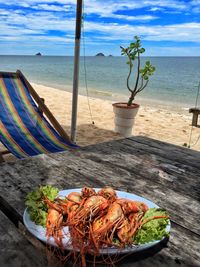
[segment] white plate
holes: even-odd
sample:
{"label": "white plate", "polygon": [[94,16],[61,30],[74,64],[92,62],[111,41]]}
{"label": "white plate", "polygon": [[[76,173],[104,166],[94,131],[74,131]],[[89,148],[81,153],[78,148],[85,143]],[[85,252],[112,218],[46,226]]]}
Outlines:
{"label": "white plate", "polygon": [[[23,217],[23,220],[26,227],[32,234],[40,240],[53,246],[57,246],[55,242],[53,237],[49,238],[46,237],[46,228],[43,227],[35,224],[32,220],[31,222],[27,209],[25,209]],[[101,255],[102,254],[109,254],[137,252],[151,247],[157,244],[163,240],[164,238],[163,239],[140,245],[136,245],[122,249],[114,248],[104,248],[100,250]],[[146,199],[141,197],[134,194],[129,193],[120,191],[116,191],[119,198],[126,198],[131,200],[138,201],[145,203],[150,208],[160,208],[156,204]],[[72,246],[69,243],[68,231],[68,227],[64,227],[63,230],[64,235],[63,239],[63,243],[64,247],[68,250],[72,250]],[[67,190],[63,190],[59,192],[59,196],[66,196],[70,193],[73,192],[79,192],[82,190],[80,189],[71,189]],[[166,232],[170,233],[170,220],[169,223],[166,228]],[[100,190],[100,188],[95,188],[96,191]]]}

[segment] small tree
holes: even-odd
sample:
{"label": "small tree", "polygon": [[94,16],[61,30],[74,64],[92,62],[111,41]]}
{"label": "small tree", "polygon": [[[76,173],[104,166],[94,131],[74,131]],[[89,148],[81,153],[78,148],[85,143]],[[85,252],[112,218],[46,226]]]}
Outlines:
{"label": "small tree", "polygon": [[[149,81],[149,77],[154,73],[155,69],[156,68],[152,65],[151,65],[150,61],[146,61],[144,68],[141,68],[141,62],[140,55],[145,52],[145,48],[141,47],[141,42],[139,37],[135,35],[135,42],[130,43],[130,45],[126,48],[122,48],[124,47],[120,46],[121,50],[121,54],[127,56],[128,58],[127,64],[129,65],[129,72],[127,78],[127,87],[131,94],[127,104],[130,107],[136,95],[143,90],[147,85]],[[134,61],[137,60],[137,68],[135,84],[132,88],[130,85],[130,78],[132,73],[133,65],[133,61]]]}

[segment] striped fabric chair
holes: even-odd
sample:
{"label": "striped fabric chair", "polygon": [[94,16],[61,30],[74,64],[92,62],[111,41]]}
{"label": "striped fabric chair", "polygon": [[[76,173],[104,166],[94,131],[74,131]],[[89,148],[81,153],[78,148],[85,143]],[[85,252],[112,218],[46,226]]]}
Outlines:
{"label": "striped fabric chair", "polygon": [[20,71],[15,72],[17,73],[0,72],[0,140],[8,150],[0,153],[0,160],[3,160],[2,154],[12,153],[18,158],[23,158],[38,155],[38,154],[59,152],[64,150],[77,148],[77,146],[71,142],[68,136],[49,110],[42,99],[38,95]]}

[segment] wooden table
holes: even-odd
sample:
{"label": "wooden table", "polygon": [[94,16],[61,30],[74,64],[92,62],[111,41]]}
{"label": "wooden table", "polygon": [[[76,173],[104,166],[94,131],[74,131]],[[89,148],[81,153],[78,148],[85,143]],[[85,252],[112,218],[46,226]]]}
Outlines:
{"label": "wooden table", "polygon": [[[23,258],[25,254],[27,258],[34,259],[34,265],[24,265],[26,266],[45,266],[44,261],[45,249],[43,244],[31,237],[16,228],[20,226],[22,222],[22,216],[25,208],[24,199],[27,193],[42,184],[50,184],[56,186],[61,189],[80,188],[85,186],[98,187],[102,187],[106,185],[110,185],[119,190],[131,192],[151,200],[160,206],[168,210],[171,216],[172,226],[170,238],[168,243],[147,253],[129,256],[116,265],[119,266],[144,266],[142,267],[151,266],[200,266],[200,153],[189,149],[172,145],[143,137],[134,137],[86,147],[74,152],[66,152],[48,155],[41,155],[36,157],[23,160],[19,160],[13,163],[3,163],[0,167],[0,198],[1,210],[9,217],[7,218],[1,213],[1,226],[3,221],[4,226],[0,228],[0,242],[8,243],[9,240],[9,246],[12,246],[12,238],[18,237],[18,242],[22,247],[27,243],[27,250],[23,251],[16,245],[16,255],[18,254],[17,250],[21,250],[19,257]],[[1,245],[0,266],[12,266],[5,264],[5,259],[9,258],[10,252]],[[12,221],[13,237],[9,237],[11,220]],[[40,251],[34,248],[40,246]],[[34,258],[35,253],[39,256]]]}

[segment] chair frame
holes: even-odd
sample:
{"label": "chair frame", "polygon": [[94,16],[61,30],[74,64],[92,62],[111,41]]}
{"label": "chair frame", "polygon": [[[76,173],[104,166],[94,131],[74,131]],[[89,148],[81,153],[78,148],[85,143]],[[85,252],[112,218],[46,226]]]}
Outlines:
{"label": "chair frame", "polygon": [[[43,98],[40,98],[40,97],[28,81],[20,70],[15,71],[17,72],[0,72],[0,74],[8,75],[12,75],[18,77],[23,80],[30,94],[35,101],[39,108],[41,112],[43,112],[56,131],[57,131],[64,140],[69,141],[71,140],[65,131],[45,104]],[[4,151],[0,151],[0,162],[2,162],[4,161],[3,156],[4,155],[12,152],[9,151],[7,150]]]}

